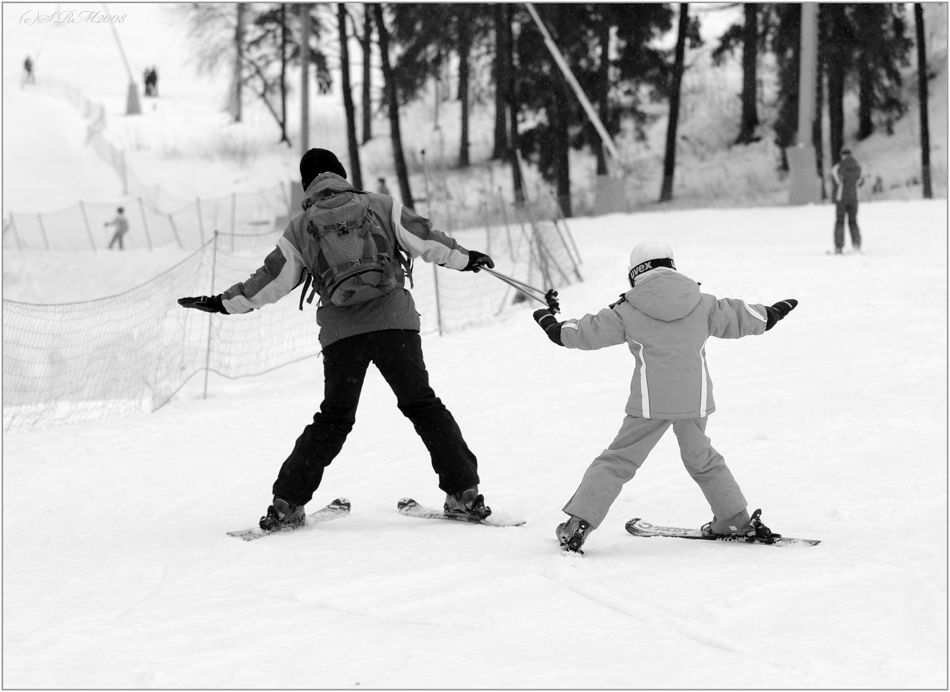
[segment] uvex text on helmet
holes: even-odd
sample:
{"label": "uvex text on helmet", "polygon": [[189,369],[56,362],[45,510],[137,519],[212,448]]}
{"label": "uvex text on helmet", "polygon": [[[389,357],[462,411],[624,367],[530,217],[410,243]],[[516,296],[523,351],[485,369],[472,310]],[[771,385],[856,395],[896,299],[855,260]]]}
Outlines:
{"label": "uvex text on helmet", "polygon": [[648,241],[637,245],[631,253],[628,268],[628,277],[632,287],[637,277],[647,272],[660,267],[675,269],[673,251],[667,243],[660,241]]}

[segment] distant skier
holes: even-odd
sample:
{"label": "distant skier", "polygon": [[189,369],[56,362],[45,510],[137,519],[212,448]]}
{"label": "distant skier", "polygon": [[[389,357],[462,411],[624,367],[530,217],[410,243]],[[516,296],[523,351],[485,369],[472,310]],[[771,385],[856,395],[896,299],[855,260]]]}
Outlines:
{"label": "distant skier", "polygon": [[124,208],[119,207],[115,218],[111,221],[104,224],[104,226],[115,226],[116,230],[107,248],[112,249],[114,245],[118,245],[119,250],[124,250],[123,239],[129,229],[128,221],[124,215]]}
{"label": "distant skier", "polygon": [[392,197],[391,193],[386,183],[385,177],[378,177],[378,193]]}
{"label": "distant skier", "polygon": [[553,315],[559,308],[555,291],[548,294],[549,308],[535,311],[533,317],[556,345],[587,351],[626,343],[635,360],[626,416],[614,441],[591,463],[574,495],[563,509],[570,519],[557,527],[556,534],[563,550],[578,552],[591,531],[599,527],[625,483],[631,480],[664,433],[672,426],[686,469],[705,495],[714,516],[701,530],[706,534],[750,536],[766,542],[772,531],[747,512],[747,502],[721,455],[714,449],[705,433],[708,415],[715,411],[712,384],[706,363],[705,344],[708,337],[731,338],[762,334],[796,307],[798,301],[789,299],[769,307],[736,299],[720,299],[700,291],[698,284],[676,270],[671,248],[664,242],[648,242],[637,245],[631,252],[628,277],[631,287],[618,301],[594,315],[559,322]]}
{"label": "distant skier", "polygon": [[845,240],[844,235],[845,218],[847,215],[852,247],[855,252],[861,252],[861,237],[857,221],[858,205],[858,199],[857,188],[863,185],[862,169],[858,162],[853,158],[850,148],[846,147],[841,150],[841,157],[838,163],[833,166],[831,175],[834,183],[834,197],[836,205],[836,219],[834,232],[835,254],[842,254]]}
{"label": "distant skier", "polygon": [[[294,217],[263,264],[250,278],[215,296],[187,297],[178,301],[183,307],[224,314],[244,314],[280,299],[300,285],[308,271],[321,298],[316,314],[324,364],[324,399],[311,424],[306,427],[282,466],[273,487],[273,502],[259,524],[265,530],[285,528],[305,521],[304,508],[322,482],[324,470],[337,456],[353,426],[366,371],[373,362],[396,395],[398,408],[411,422],[427,448],[441,488],[446,494],[444,512],[483,518],[491,513],[478,489],[477,459],[468,447],[455,420],[430,387],[421,347],[419,315],[405,283],[410,258],[417,257],[457,271],[475,271],[495,265],[486,254],[466,249],[440,231],[432,229],[430,222],[386,195],[355,191],[346,180],[346,171],[332,151],[311,148],[299,162],[304,193],[303,212]],[[399,463],[399,453],[389,449],[376,460],[381,464]]]}
{"label": "distant skier", "polygon": [[35,84],[34,64],[29,54],[24,61],[24,84]]}

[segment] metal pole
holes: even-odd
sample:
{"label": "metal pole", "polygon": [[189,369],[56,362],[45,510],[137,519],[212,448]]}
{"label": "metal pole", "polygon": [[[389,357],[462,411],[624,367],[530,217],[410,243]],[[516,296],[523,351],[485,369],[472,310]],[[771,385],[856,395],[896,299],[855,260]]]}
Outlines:
{"label": "metal pole", "polygon": [[576,94],[589,118],[600,136],[604,145],[613,157],[615,164],[620,165],[620,154],[606,130],[595,110],[587,98],[583,90],[571,71],[565,60],[534,7],[532,3],[525,3],[526,8],[537,25],[544,38],[545,43],[565,78]]}
{"label": "metal pole", "polygon": [[202,212],[201,206],[200,197],[196,199],[196,206],[198,222],[201,245],[203,246],[205,243],[204,238],[204,234]]}
{"label": "metal pole", "polygon": [[[203,399],[207,398],[209,375],[211,346],[212,340],[212,320],[214,313],[208,313],[208,333],[206,349],[206,360],[205,371],[204,390]],[[216,268],[217,242],[218,232],[215,230],[212,248],[213,256],[211,284],[211,294],[214,295],[214,285]]]}
{"label": "metal pole", "polygon": [[182,242],[172,215],[168,214],[168,218],[177,242],[178,242],[180,248],[183,249],[183,244]]}
{"label": "metal pole", "polygon": [[88,235],[89,235],[91,244],[95,252],[97,252],[97,248],[94,239],[93,233],[92,233],[87,214],[82,200],[80,200],[79,204],[84,220]]}
{"label": "metal pole", "polygon": [[44,224],[43,223],[41,214],[37,214],[37,216],[42,236],[43,237],[46,250],[50,250],[50,247]]}
{"label": "metal pole", "polygon": [[140,211],[142,218],[143,222],[143,226],[145,233],[149,250],[153,252],[153,247],[148,228],[147,220],[146,218],[144,204],[140,196],[138,200],[140,207]]}

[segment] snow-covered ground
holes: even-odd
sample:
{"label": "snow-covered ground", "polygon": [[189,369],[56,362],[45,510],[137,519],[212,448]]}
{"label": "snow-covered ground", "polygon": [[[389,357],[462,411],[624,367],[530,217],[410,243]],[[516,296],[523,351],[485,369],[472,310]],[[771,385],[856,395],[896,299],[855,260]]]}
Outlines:
{"label": "snow-covered ground", "polygon": [[[628,251],[639,241],[662,238],[674,247],[678,267],[713,294],[769,303],[794,296],[801,305],[763,337],[707,344],[718,406],[707,431],[764,521],[779,533],[823,541],[803,549],[633,538],[622,527],[630,517],[694,528],[709,519],[709,508],[681,465],[673,435],[663,439],[578,557],[559,552],[553,530],[589,462],[611,441],[622,420],[633,360],[624,347],[586,353],[556,348],[537,327],[527,305],[486,326],[423,340],[432,385],[457,419],[480,464],[481,488],[494,510],[526,520],[524,527],[502,529],[414,519],[398,515],[395,502],[406,495],[436,507],[443,501],[424,448],[375,369],[367,377],[356,427],[311,504],[314,509],[342,495],[353,502],[352,516],[305,531],[243,544],[224,533],[254,525],[267,506],[278,468],[322,399],[322,360],[310,359],[256,378],[231,381],[211,376],[206,400],[198,377],[156,413],[3,436],[3,686],[7,688],[679,688],[947,688],[947,200],[862,204],[863,255],[830,256],[833,211],[830,205],[647,213],[570,220],[586,281],[560,290],[564,317],[597,311],[624,290]],[[24,7],[6,3],[4,9],[4,203],[17,211],[54,211],[86,198],[114,202],[116,180],[83,145],[81,117],[62,101],[16,82],[23,53],[43,45],[38,70],[58,64],[63,78],[120,112],[125,76],[108,37],[81,61],[68,48],[99,27],[50,27],[47,40],[14,22]],[[120,253],[3,253],[3,298],[48,303],[101,298],[139,285],[184,258],[188,253],[170,247]],[[182,70],[181,34],[142,16],[119,29],[134,67],[160,62],[164,127],[149,130],[149,142],[181,147],[190,176],[213,189],[238,183],[220,176],[221,162],[194,155],[184,113],[208,128],[220,94]],[[242,185],[270,186],[287,161],[262,154],[258,164],[240,172]],[[163,182],[174,187],[182,162],[145,149],[134,154]],[[116,117],[117,141],[140,130]],[[88,64],[112,59],[115,74]]]}
{"label": "snow-covered ground", "polygon": [[794,296],[802,302],[786,320],[761,337],[707,345],[719,405],[708,432],[767,525],[789,535],[823,540],[816,548],[788,549],[630,537],[622,524],[635,515],[657,522],[696,527],[710,517],[702,496],[682,468],[672,434],[662,441],[578,558],[558,551],[553,531],[588,462],[608,444],[621,423],[632,359],[624,348],[585,353],[556,348],[532,322],[528,306],[494,325],[424,340],[433,386],[457,418],[480,462],[481,484],[490,506],[528,521],[520,528],[500,529],[402,518],[394,506],[403,495],[437,506],[442,500],[423,448],[378,373],[370,369],[355,429],[312,503],[315,508],[341,495],[353,502],[352,516],[308,531],[243,544],[224,532],[253,525],[266,507],[277,469],[322,398],[322,362],[312,359],[259,378],[211,382],[207,401],[196,381],[158,413],[4,437],[4,684],[9,687],[360,688],[939,688],[947,685],[947,207],[942,201],[864,205],[861,209],[866,255],[830,256],[831,210],[827,207],[702,211],[603,217],[572,222],[587,281],[561,291],[565,316],[598,310],[624,289],[627,251],[638,241],[662,237],[675,247],[678,266],[711,293],[768,302]]}

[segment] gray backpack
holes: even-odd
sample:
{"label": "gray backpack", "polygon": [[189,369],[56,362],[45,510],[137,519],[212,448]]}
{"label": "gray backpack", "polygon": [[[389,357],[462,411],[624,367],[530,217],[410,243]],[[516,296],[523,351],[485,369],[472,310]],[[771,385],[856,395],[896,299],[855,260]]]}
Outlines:
{"label": "gray backpack", "polygon": [[[397,263],[410,272],[409,265],[376,220],[364,198],[365,193],[354,191],[342,191],[315,201],[308,209],[305,221],[305,229],[316,245],[315,266],[308,267],[311,275],[307,277],[304,294],[312,278],[323,303],[341,307],[359,304],[391,293],[398,284],[395,274]],[[314,298],[312,291],[308,303]]]}

